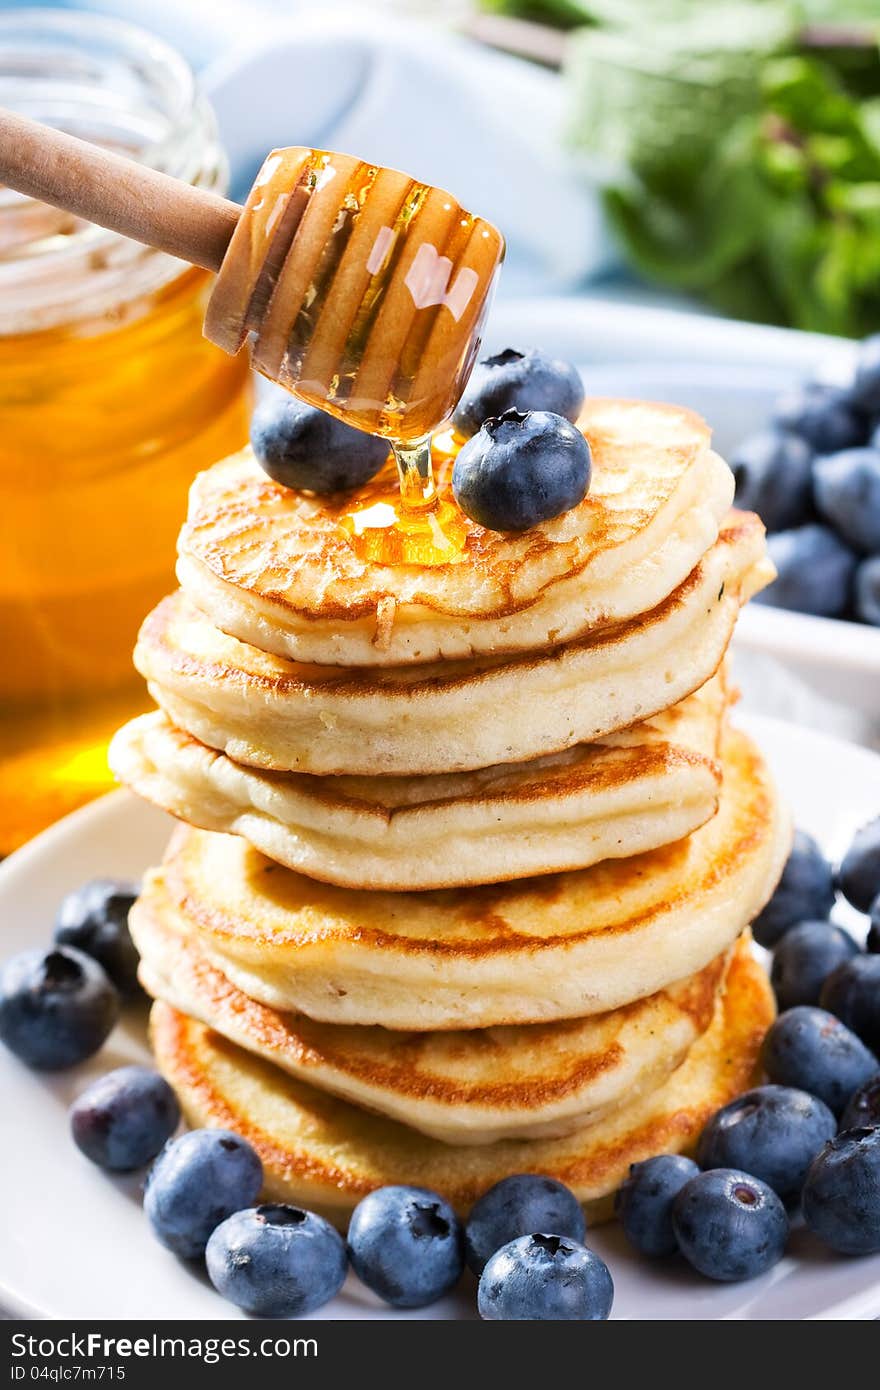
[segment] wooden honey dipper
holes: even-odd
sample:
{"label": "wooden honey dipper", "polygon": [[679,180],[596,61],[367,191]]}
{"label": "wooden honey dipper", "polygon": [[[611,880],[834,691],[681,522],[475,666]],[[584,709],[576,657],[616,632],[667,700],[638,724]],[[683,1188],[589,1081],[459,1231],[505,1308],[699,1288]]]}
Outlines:
{"label": "wooden honey dipper", "polygon": [[451,195],[397,171],[340,154],[300,147],[272,151],[264,162],[244,207],[29,118],[0,108],[0,183],[218,274],[203,326],[207,337],[229,353],[237,353],[250,335],[255,368],[302,398],[360,428],[407,446],[422,440],[451,413],[473,364],[493,282],[504,254],[503,238],[493,225],[465,211]]}

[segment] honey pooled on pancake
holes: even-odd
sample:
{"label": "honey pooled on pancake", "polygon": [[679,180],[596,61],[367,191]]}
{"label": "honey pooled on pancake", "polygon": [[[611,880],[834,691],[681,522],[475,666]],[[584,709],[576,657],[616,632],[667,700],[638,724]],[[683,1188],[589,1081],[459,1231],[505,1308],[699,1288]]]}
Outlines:
{"label": "honey pooled on pancake", "polygon": [[[265,651],[298,661],[337,666],[394,666],[549,649],[653,610],[690,576],[717,539],[734,497],[734,480],[728,465],[711,449],[707,424],[687,409],[667,405],[593,398],[586,402],[578,424],[589,442],[594,466],[589,492],[578,505],[521,533],[498,533],[460,515],[468,536],[458,564],[388,568],[380,561],[365,561],[353,553],[341,519],[353,508],[371,510],[381,499],[381,488],[394,485],[392,466],[353,493],[318,497],[271,483],[249,449],[222,461],[195,478],[177,552],[180,585],[216,627]],[[438,490],[446,498],[452,461],[442,434],[435,449]]]}

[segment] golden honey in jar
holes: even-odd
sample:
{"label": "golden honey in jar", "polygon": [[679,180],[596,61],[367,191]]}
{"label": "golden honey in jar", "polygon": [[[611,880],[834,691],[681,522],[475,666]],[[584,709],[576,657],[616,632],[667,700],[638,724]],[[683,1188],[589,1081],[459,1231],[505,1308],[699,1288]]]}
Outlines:
{"label": "golden honey in jar", "polygon": [[[246,442],[250,404],[248,363],[228,357],[203,338],[202,325],[212,277],[172,258],[0,189],[0,854],[10,850],[64,813],[113,785],[106,761],[106,744],[118,724],[149,703],[131,664],[131,650],[142,615],[173,585],[175,542],[192,475]],[[203,187],[224,192],[225,170],[212,113],[195,86],[190,69],[174,51],[132,27],[92,15],[30,12],[0,16],[0,103],[118,149]]]}

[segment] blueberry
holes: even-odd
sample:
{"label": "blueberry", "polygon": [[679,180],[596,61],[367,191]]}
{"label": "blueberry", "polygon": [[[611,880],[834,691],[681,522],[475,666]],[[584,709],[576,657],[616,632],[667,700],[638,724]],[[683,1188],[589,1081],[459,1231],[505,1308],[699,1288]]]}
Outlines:
{"label": "blueberry", "polygon": [[809,1006],[799,1006],[784,1013],[772,1024],[765,1037],[762,1052],[764,1068],[770,1080],[784,1086],[792,1086],[806,1091],[822,1100],[837,1116],[842,1112],[854,1091],[880,1068],[880,1063],[859,1038],[838,1019],[823,1009]]}
{"label": "blueberry", "polygon": [[263,401],[254,412],[251,423],[251,444],[258,463],[273,480],[282,486],[322,494],[330,494],[355,488],[365,483],[377,473],[388,457],[389,447],[385,440],[356,429],[319,409],[291,396],[275,394]]}
{"label": "blueberry", "polygon": [[863,341],[859,348],[854,379],[850,392],[851,397],[856,406],[869,414],[880,415],[880,334],[874,334]]}
{"label": "blueberry", "polygon": [[756,596],[756,601],[771,606],[827,617],[842,617],[850,607],[857,558],[830,528],[816,524],[810,524],[771,535],[767,542],[768,554],[777,571],[777,578]]}
{"label": "blueberry", "polygon": [[397,1308],[421,1308],[436,1301],[456,1284],[464,1268],[463,1237],[459,1221],[449,1204],[437,1194],[424,1188],[396,1185],[377,1189],[362,1200],[352,1214],[348,1231],[348,1248],[352,1266],[360,1279],[386,1302]]}
{"label": "blueberry", "polygon": [[756,1088],[740,1096],[717,1112],[703,1130],[697,1153],[698,1162],[705,1169],[744,1168],[771,1187],[783,1201],[790,1201],[799,1195],[809,1163],[826,1141],[837,1132],[837,1123],[830,1109],[818,1098],[802,1090],[772,1084]]}
{"label": "blueberry", "polygon": [[820,999],[821,1006],[832,1013],[857,1035],[867,1047],[880,1057],[880,954],[859,954],[836,968],[824,983]]}
{"label": "blueberry", "polygon": [[880,626],[880,556],[874,556],[864,560],[859,564],[855,578],[855,606],[856,614],[861,621],[876,626]]}
{"label": "blueberry", "polygon": [[860,911],[868,913],[880,893],[880,818],[876,818],[858,830],[840,865],[837,879],[840,890],[850,903]]}
{"label": "blueberry", "polygon": [[677,1245],[672,1226],[672,1206],[674,1198],[687,1181],[699,1172],[698,1164],[682,1155],[660,1155],[631,1166],[627,1177],[616,1194],[615,1210],[627,1239],[641,1253],[651,1256],[671,1255],[676,1251]]}
{"label": "blueberry", "polygon": [[140,1066],[128,1066],[108,1073],[93,1083],[77,1098],[70,1110],[71,1129],[75,1143],[86,1156],[101,1167],[117,1171],[130,1171],[144,1166],[156,1156],[176,1129],[180,1116],[179,1106],[171,1088],[156,1071]]}
{"label": "blueberry", "polygon": [[868,952],[874,954],[880,953],[880,894],[872,904],[870,911],[870,924],[865,945]]}
{"label": "blueberry", "polygon": [[268,1204],[236,1212],[227,1218],[212,1233],[206,1247],[207,1272],[215,1288],[225,1298],[252,1315],[263,1317],[300,1317],[313,1312],[334,1297],[345,1280],[347,1268],[346,1246],[337,1231],[322,1217],[289,1205]]}
{"label": "blueberry", "polygon": [[836,967],[859,952],[857,943],[844,929],[828,921],[805,921],[789,929],[778,943],[773,955],[771,979],[779,1010],[783,1011],[802,1004],[817,1004],[824,981]]}
{"label": "blueberry", "polygon": [[874,554],[880,550],[880,452],[870,448],[857,448],[816,459],[813,468],[814,493],[817,509],[825,520],[853,550]]}
{"label": "blueberry", "polygon": [[730,1282],[754,1278],[770,1269],[783,1255],[790,1225],[782,1201],[768,1184],[737,1168],[719,1168],[700,1173],[685,1184],[673,1202],[673,1227],[680,1251],[692,1266],[707,1278]]}
{"label": "blueberry", "polygon": [[537,1233],[520,1236],[501,1247],[489,1260],[480,1278],[478,1289],[478,1312],[484,1320],[607,1320],[613,1301],[614,1288],[609,1270],[601,1258],[578,1242],[558,1235]]}
{"label": "blueberry", "polygon": [[0,970],[0,1040],[27,1065],[42,1070],[69,1068],[95,1053],[106,1040],[119,1015],[119,996],[101,966],[89,956],[73,948],[65,947],[46,951],[32,949],[10,958]]}
{"label": "blueberry", "polygon": [[75,947],[97,960],[123,995],[131,997],[140,993],[137,975],[139,958],[128,928],[128,914],[139,893],[139,886],[131,882],[112,879],[95,879],[70,892],[62,901],[57,917],[54,938],[56,943]]}
{"label": "blueberry", "polygon": [[791,852],[773,896],[752,924],[753,935],[759,944],[768,948],[774,947],[787,931],[800,922],[827,917],[834,903],[834,877],[832,867],[822,854],[815,840],[803,831],[796,831]]}
{"label": "blueberry", "polygon": [[557,1180],[542,1175],[518,1174],[503,1179],[487,1190],[477,1201],[471,1211],[465,1229],[465,1257],[468,1265],[478,1276],[494,1252],[516,1237],[540,1230],[548,1230],[579,1242],[583,1241],[586,1227],[582,1208],[573,1193]]}
{"label": "blueberry", "polygon": [[577,369],[570,363],[552,358],[535,348],[522,351],[510,348],[477,362],[453,417],[454,428],[462,438],[471,438],[487,420],[510,410],[548,412],[560,415],[573,423],[577,420],[584,402],[584,387]]}
{"label": "blueberry", "polygon": [[482,526],[497,531],[522,531],[558,516],[581,502],[589,489],[592,468],[590,448],[582,433],[560,415],[539,411],[521,413],[513,410],[486,420],[477,434],[462,447],[453,466],[452,484],[455,497],[463,511]]}
{"label": "blueberry", "polygon": [[880,1252],[880,1127],[853,1129],[842,1133],[828,1143],[812,1163],[805,1182],[802,1201],[804,1216],[808,1226],[827,1246],[840,1253],[858,1255]]}
{"label": "blueberry", "polygon": [[876,1075],[868,1080],[853,1093],[842,1116],[840,1126],[841,1131],[860,1128],[871,1128],[880,1126],[880,1070]]}
{"label": "blueberry", "polygon": [[773,418],[778,428],[794,433],[803,438],[816,452],[831,453],[864,443],[866,435],[866,423],[862,415],[854,406],[847,392],[834,386],[813,382],[796,388],[784,394],[777,402]]}
{"label": "blueberry", "polygon": [[785,530],[806,523],[812,516],[812,453],[807,443],[795,434],[769,430],[747,438],[732,454],[730,462],[736,485],[735,502],[738,507],[758,513],[769,531]]}
{"label": "blueberry", "polygon": [[156,1235],[165,1246],[184,1258],[195,1258],[203,1255],[210,1235],[219,1224],[234,1213],[252,1205],[262,1187],[262,1164],[254,1149],[237,1134],[225,1130],[201,1129],[188,1132],[167,1144],[149,1173],[145,1189],[144,1209]]}

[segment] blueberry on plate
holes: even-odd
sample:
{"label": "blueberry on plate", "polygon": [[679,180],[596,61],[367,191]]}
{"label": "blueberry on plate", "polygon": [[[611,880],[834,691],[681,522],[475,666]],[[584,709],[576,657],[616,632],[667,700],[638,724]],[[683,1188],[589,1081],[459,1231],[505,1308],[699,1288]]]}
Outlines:
{"label": "blueberry on plate", "polygon": [[578,1242],[583,1242],[586,1227],[582,1207],[570,1189],[553,1178],[532,1174],[515,1174],[501,1180],[486,1191],[473,1206],[465,1227],[465,1257],[469,1268],[478,1276],[494,1252],[517,1237],[538,1230],[549,1230]]}
{"label": "blueberry on plate", "polygon": [[745,439],[733,452],[729,461],[735,480],[735,504],[740,508],[756,512],[762,519],[768,531],[785,530],[802,525],[812,517],[812,452],[806,441],[794,434],[776,430],[768,430]]}
{"label": "blueberry on plate", "polygon": [[682,1255],[701,1274],[716,1281],[733,1282],[754,1278],[770,1269],[783,1255],[789,1231],[789,1221],[782,1201],[768,1184],[744,1171],[732,1168],[720,1168],[702,1172],[688,1181],[674,1199],[672,1220],[677,1243]]}
{"label": "blueberry on plate", "polygon": [[144,1209],[156,1235],[162,1244],[180,1256],[190,1259],[202,1256],[212,1231],[232,1214],[253,1205],[261,1189],[263,1178],[261,1161],[251,1145],[238,1135],[227,1130],[201,1129],[189,1131],[166,1145],[149,1173],[145,1188]]}
{"label": "blueberry on plate", "polygon": [[821,1006],[836,1016],[861,1039],[867,1047],[880,1057],[880,954],[860,954],[836,967],[825,983],[820,998]]}
{"label": "blueberry on plate", "polygon": [[880,816],[858,830],[840,865],[837,878],[838,886],[848,901],[861,912],[870,912],[873,904],[880,894]]}
{"label": "blueberry on plate", "polygon": [[802,1197],[803,1212],[808,1227],[830,1248],[842,1254],[860,1255],[880,1252],[880,1127],[847,1130],[830,1141],[814,1160],[807,1174]]}
{"label": "blueberry on plate", "polygon": [[803,438],[817,453],[832,453],[864,443],[867,432],[866,419],[855,406],[847,392],[835,386],[812,382],[787,392],[777,401],[773,418],[777,428],[794,433]]}
{"label": "blueberry on plate", "polygon": [[871,1128],[880,1126],[880,1070],[876,1075],[868,1080],[853,1093],[841,1118],[840,1131],[862,1128]]}
{"label": "blueberry on plate", "polygon": [[139,955],[129,933],[128,914],[139,893],[139,886],[131,882],[113,879],[95,879],[70,892],[63,900],[57,915],[54,939],[57,944],[77,948],[98,961],[114,984],[124,996],[135,996],[140,993],[137,975]]}
{"label": "blueberry on plate", "polygon": [[180,1118],[178,1102],[170,1086],[156,1071],[142,1066],[127,1066],[108,1073],[94,1082],[76,1099],[70,1110],[71,1129],[75,1143],[88,1158],[100,1166],[113,1171],[130,1171],[144,1166],[156,1156],[176,1129]]}
{"label": "blueberry on plate", "polygon": [[285,487],[325,495],[353,489],[365,483],[377,473],[388,457],[389,447],[387,441],[359,430],[317,408],[287,394],[277,393],[262,401],[253,414],[250,434],[252,449],[260,466],[275,482]]}
{"label": "blueberry on plate", "polygon": [[843,541],[856,551],[874,554],[880,551],[880,452],[868,447],[847,450],[816,459],[813,466],[813,489],[817,509],[828,524],[832,526]]}
{"label": "blueberry on plate", "polygon": [[206,1247],[207,1272],[215,1288],[225,1298],[252,1315],[269,1318],[305,1316],[327,1303],[340,1289],[347,1275],[347,1253],[342,1238],[326,1219],[290,1205],[268,1204],[236,1212],[227,1218],[212,1233]]}
{"label": "blueberry on plate", "polygon": [[603,1260],[579,1242],[553,1234],[534,1233],[516,1238],[495,1252],[483,1270],[478,1287],[478,1310],[481,1318],[488,1320],[605,1320],[610,1316],[614,1291],[611,1275]]}
{"label": "blueberry on plate", "polygon": [[462,510],[480,525],[495,531],[521,532],[558,516],[580,503],[588,491],[592,469],[590,448],[582,432],[560,415],[542,411],[520,412],[513,410],[486,420],[477,434],[463,445],[455,461],[452,477],[453,494]]}
{"label": "blueberry on plate", "polygon": [[535,348],[520,350],[510,348],[480,360],[475,367],[453,417],[454,428],[462,438],[471,438],[488,418],[498,416],[509,410],[548,412],[562,416],[573,423],[577,420],[584,402],[584,389],[580,375],[572,364],[551,357]]}
{"label": "blueberry on plate", "polygon": [[418,1187],[392,1185],[375,1190],[362,1199],[352,1214],[348,1231],[348,1250],[352,1266],[361,1281],[387,1303],[396,1308],[420,1308],[435,1302],[458,1282],[464,1267],[463,1238],[459,1221],[449,1204],[435,1192]]}
{"label": "blueberry on plate", "polygon": [[792,849],[774,894],[751,926],[755,940],[764,947],[773,948],[789,929],[802,921],[827,918],[835,899],[833,870],[814,839],[803,831],[795,831]]}
{"label": "blueberry on plate", "polygon": [[865,623],[880,627],[880,555],[865,559],[859,564],[855,578],[855,609],[857,617]]}
{"label": "blueberry on plate", "polygon": [[632,1165],[615,1198],[615,1212],[630,1244],[643,1254],[654,1257],[670,1255],[676,1251],[677,1244],[672,1226],[672,1207],[674,1199],[685,1183],[699,1172],[699,1167],[694,1161],[681,1155],[670,1154],[657,1156]]}
{"label": "blueberry on plate", "polygon": [[815,523],[770,535],[767,542],[768,554],[777,571],[777,577],[768,587],[755,596],[755,601],[771,606],[832,618],[845,615],[851,604],[857,558],[830,528]]}
{"label": "blueberry on plate", "polygon": [[858,945],[849,933],[831,921],[810,921],[800,922],[788,930],[776,946],[773,956],[771,971],[771,980],[779,1010],[783,1011],[802,1004],[817,1004],[823,983],[837,966],[859,953]]}
{"label": "blueberry on plate", "polygon": [[820,1099],[802,1090],[770,1084],[746,1092],[715,1113],[703,1130],[697,1152],[697,1160],[704,1169],[743,1168],[748,1164],[748,1171],[771,1187],[784,1202],[790,1202],[799,1195],[807,1169],[814,1156],[837,1131],[836,1117]]}
{"label": "blueberry on plate", "polygon": [[880,415],[880,334],[874,334],[863,340],[858,351],[855,375],[849,394],[857,407],[870,415]]}
{"label": "blueberry on plate", "polygon": [[118,1019],[120,996],[97,961],[70,946],[46,951],[32,948],[6,961],[0,970],[0,1040],[27,1065],[39,1070],[53,1070],[71,1067],[91,1056],[101,1047]]}
{"label": "blueberry on plate", "polygon": [[880,1069],[880,1063],[860,1039],[838,1019],[822,1008],[798,1006],[780,1015],[767,1032],[762,1049],[762,1061],[770,1081],[806,1091],[822,1100],[837,1116],[844,1110],[853,1092]]}

